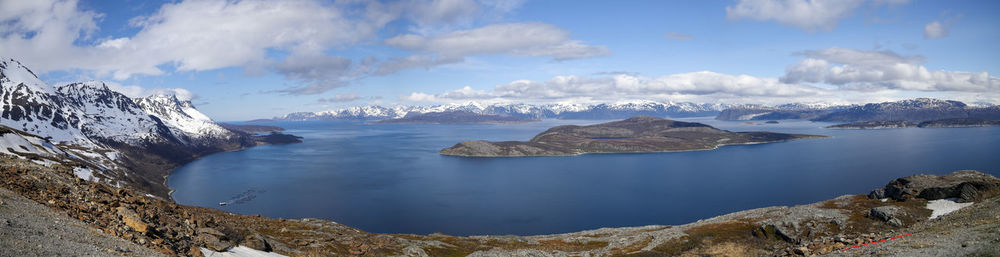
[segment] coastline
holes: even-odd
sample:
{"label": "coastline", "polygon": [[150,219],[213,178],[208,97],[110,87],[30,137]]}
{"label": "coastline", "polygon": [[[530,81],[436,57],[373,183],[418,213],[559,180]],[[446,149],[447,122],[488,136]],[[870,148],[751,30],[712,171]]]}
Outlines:
{"label": "coastline", "polygon": [[177,165],[166,170],[166,174],[162,177],[164,177],[162,185],[168,189],[167,200],[174,202],[172,195],[176,190],[175,190],[169,186],[169,178],[173,173],[176,170],[188,164],[206,157],[212,155],[230,152],[237,152],[242,151],[261,146],[270,145],[277,145],[269,143],[260,141],[255,141],[254,145],[229,150],[221,151],[203,155],[198,156],[186,162],[178,164]]}
{"label": "coastline", "polygon": [[[325,219],[285,219],[232,213],[217,209],[183,205],[157,198],[143,196],[141,192],[78,179],[70,173],[32,163],[26,160],[10,159],[1,163],[5,168],[0,171],[6,179],[0,185],[59,212],[64,212],[107,233],[169,255],[183,255],[204,249],[220,252],[241,245],[258,250],[293,256],[307,256],[318,251],[341,256],[408,256],[425,256],[627,256],[638,253],[654,255],[706,255],[721,249],[738,250],[744,255],[803,255],[832,253],[847,246],[874,242],[901,232],[919,233],[929,231],[927,226],[948,228],[957,231],[986,228],[1000,228],[996,212],[1000,207],[1000,180],[990,175],[974,171],[961,171],[945,175],[917,175],[895,180],[876,192],[904,192],[888,189],[902,179],[921,179],[942,183],[921,190],[941,191],[957,185],[947,184],[957,180],[988,185],[966,201],[976,203],[935,219],[928,219],[932,211],[925,206],[931,200],[912,195],[887,195],[885,200],[859,194],[847,195],[803,205],[753,208],[705,218],[687,224],[600,228],[567,233],[526,236],[496,235],[461,236],[372,233]],[[891,208],[908,213],[898,219],[899,226],[868,214],[877,208]],[[955,248],[964,251],[989,251],[997,248],[983,241]],[[52,190],[35,190],[25,185],[42,185]],[[969,232],[948,234],[961,238],[968,238]],[[935,242],[943,240],[932,236],[922,242]],[[947,245],[935,249],[954,250]],[[868,253],[853,250],[854,255]]]}
{"label": "coastline", "polygon": [[632,152],[584,152],[567,155],[536,155],[514,156],[509,155],[497,156],[482,156],[462,155],[444,154],[439,151],[439,155],[456,157],[471,158],[514,158],[547,157],[570,157],[594,154],[647,154],[668,153],[691,152],[716,150],[722,147],[728,146],[751,145],[777,143],[793,141],[799,139],[811,139],[832,138],[832,136],[811,135],[814,137],[806,137],[794,139],[790,139],[777,141],[763,142],[733,143],[735,144],[721,144],[711,148],[698,149],[678,150],[654,151]]}

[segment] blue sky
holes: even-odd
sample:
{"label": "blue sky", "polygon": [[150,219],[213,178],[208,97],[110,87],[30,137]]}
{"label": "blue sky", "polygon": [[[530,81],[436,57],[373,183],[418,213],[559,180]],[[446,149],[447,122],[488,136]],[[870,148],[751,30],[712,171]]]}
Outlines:
{"label": "blue sky", "polygon": [[270,117],[298,111],[316,111],[368,104],[432,104],[472,102],[587,103],[641,100],[711,103],[856,103],[922,97],[954,99],[969,102],[1000,104],[1000,50],[995,42],[1000,42],[1000,1],[841,0],[617,1],[421,0],[381,2],[357,1],[90,1],[84,0],[0,1],[0,7],[0,56],[18,58],[51,84],[82,80],[103,80],[130,97],[169,92],[192,100],[202,111],[219,120],[238,120]]}

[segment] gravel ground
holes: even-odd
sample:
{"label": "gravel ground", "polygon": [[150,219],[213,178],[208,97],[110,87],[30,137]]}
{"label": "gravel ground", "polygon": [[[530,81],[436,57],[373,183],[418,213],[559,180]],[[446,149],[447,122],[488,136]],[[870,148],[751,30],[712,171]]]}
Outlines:
{"label": "gravel ground", "polygon": [[903,234],[910,233],[910,236],[839,252],[832,253],[827,256],[973,256],[1000,256],[1000,201],[1000,197],[995,197],[945,215],[939,218],[920,223],[899,233]]}
{"label": "gravel ground", "polygon": [[108,235],[80,221],[23,197],[6,189],[0,188],[0,256],[142,256],[162,256],[162,254],[113,236]]}

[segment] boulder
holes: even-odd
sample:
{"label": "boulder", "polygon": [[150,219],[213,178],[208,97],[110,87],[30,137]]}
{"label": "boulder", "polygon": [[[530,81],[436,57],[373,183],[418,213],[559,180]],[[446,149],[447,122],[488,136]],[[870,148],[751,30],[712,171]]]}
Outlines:
{"label": "boulder", "polygon": [[119,206],[121,207],[117,207],[117,212],[122,218],[122,220],[125,224],[127,226],[138,232],[142,233],[146,233],[148,230],[148,224],[145,223],[136,212],[123,206]]}
{"label": "boulder", "polygon": [[1000,194],[1000,179],[978,171],[966,170],[944,175],[934,175],[922,174],[910,176],[893,180],[883,188],[871,192],[868,197],[877,198],[891,198],[902,201],[913,198],[920,198],[928,200],[933,200],[949,198],[957,198],[959,202],[973,202]]}
{"label": "boulder", "polygon": [[254,233],[249,235],[243,240],[242,245],[253,249],[268,252],[274,251],[273,250],[269,243],[259,234]]}
{"label": "boulder", "polygon": [[901,207],[897,206],[879,206],[871,209],[869,213],[869,217],[873,217],[883,221],[890,225],[897,227],[903,226],[902,217],[905,217],[909,215],[906,210]]}
{"label": "boulder", "polygon": [[230,242],[222,240],[215,236],[210,234],[200,234],[195,238],[201,242],[204,247],[213,251],[219,252],[223,252],[235,245]]}

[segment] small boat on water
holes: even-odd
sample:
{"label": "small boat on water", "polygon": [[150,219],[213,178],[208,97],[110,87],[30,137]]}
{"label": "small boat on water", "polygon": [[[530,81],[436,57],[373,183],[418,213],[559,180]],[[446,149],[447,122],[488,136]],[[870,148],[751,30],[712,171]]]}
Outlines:
{"label": "small boat on water", "polygon": [[225,206],[229,204],[226,202],[220,202],[219,205],[221,206]]}

